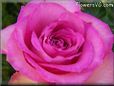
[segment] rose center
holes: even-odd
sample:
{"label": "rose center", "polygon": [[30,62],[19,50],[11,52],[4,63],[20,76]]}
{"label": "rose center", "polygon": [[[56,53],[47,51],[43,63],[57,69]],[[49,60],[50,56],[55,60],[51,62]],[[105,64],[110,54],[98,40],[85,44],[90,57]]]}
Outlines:
{"label": "rose center", "polygon": [[50,41],[50,45],[60,49],[64,49],[68,48],[68,43],[66,42],[64,42],[66,41],[60,38],[51,38]]}

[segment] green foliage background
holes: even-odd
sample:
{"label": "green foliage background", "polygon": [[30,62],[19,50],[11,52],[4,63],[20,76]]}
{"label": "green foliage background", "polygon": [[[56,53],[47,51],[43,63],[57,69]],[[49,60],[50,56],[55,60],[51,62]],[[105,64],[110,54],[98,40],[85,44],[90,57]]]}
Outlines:
{"label": "green foliage background", "polygon": [[[24,3],[2,3],[2,28],[6,28],[5,27],[12,24],[16,22],[18,14],[19,14],[19,11],[22,5],[26,4]],[[82,12],[83,11],[92,15],[95,16],[108,24],[112,29],[113,33],[114,33],[114,6],[113,8],[109,8],[108,6],[108,8],[102,7],[94,7],[96,8],[90,7],[91,8],[85,7],[87,8],[82,8]],[[2,84],[7,84],[7,83],[11,76],[15,71],[14,70],[6,61],[6,56],[4,55],[2,55]]]}

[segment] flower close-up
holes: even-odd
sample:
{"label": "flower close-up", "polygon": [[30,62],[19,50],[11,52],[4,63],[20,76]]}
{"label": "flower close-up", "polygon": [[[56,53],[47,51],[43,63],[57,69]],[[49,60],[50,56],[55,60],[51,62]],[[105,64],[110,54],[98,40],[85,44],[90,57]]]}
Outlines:
{"label": "flower close-up", "polygon": [[99,19],[91,15],[81,11],[81,9],[80,4],[79,4],[74,0],[32,0],[29,2],[24,6],[22,6],[20,11],[18,15],[17,21],[13,24],[6,27],[5,29],[1,30],[1,49],[0,53],[6,54],[7,56],[7,62],[14,68],[16,72],[11,78],[9,82],[9,84],[44,84],[42,83],[49,84],[79,84],[102,83],[113,83],[113,54],[112,50],[113,44],[113,35],[111,29],[108,24],[107,24]]}

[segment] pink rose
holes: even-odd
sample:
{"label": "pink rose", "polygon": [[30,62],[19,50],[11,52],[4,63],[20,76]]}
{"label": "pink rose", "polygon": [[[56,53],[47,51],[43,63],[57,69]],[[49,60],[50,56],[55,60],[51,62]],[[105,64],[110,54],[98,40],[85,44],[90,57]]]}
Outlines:
{"label": "pink rose", "polygon": [[49,83],[70,84],[74,84],[85,83],[88,78],[92,75],[94,70],[101,64],[103,63],[105,57],[112,51],[113,39],[113,35],[108,25],[103,22],[100,20],[88,14],[81,12],[80,7],[74,0],[33,0],[25,6],[22,7],[18,17],[18,19],[16,23],[12,25],[7,27],[3,30],[1,30],[1,43],[2,47],[1,48],[1,52],[7,54],[7,60],[18,73],[21,74],[37,83]]}

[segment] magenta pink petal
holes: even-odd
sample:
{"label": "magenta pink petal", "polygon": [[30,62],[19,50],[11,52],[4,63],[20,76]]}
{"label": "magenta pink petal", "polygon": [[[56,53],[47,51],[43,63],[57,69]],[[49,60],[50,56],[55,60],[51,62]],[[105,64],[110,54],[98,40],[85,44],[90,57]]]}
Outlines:
{"label": "magenta pink petal", "polygon": [[79,4],[74,0],[34,0],[30,2],[35,4],[36,2],[37,4],[40,3],[54,3],[62,6],[67,10],[71,12],[77,12],[81,10],[81,8]]}
{"label": "magenta pink petal", "polygon": [[71,12],[76,12],[80,11],[81,8],[79,4],[74,0],[44,0],[47,1],[45,2],[56,3],[62,6],[67,10]]}

